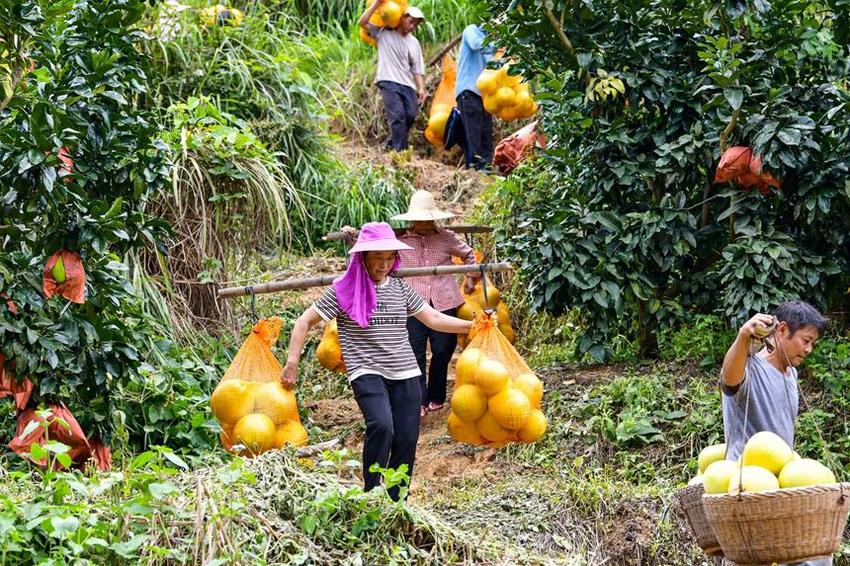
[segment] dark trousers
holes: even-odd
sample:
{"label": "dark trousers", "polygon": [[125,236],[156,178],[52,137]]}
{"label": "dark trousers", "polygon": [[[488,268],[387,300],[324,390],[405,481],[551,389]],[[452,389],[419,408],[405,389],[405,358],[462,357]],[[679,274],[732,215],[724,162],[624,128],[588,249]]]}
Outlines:
{"label": "dark trousers", "polygon": [[[384,468],[397,468],[402,464],[407,464],[410,477],[412,476],[419,431],[420,390],[418,380],[414,378],[398,380],[391,380],[375,374],[358,376],[352,383],[355,399],[366,421],[366,432],[362,454],[364,483],[364,489],[368,491],[380,484],[381,474],[370,472],[369,468],[375,463]],[[387,490],[393,500],[399,499],[399,488]]]}
{"label": "dark trousers", "polygon": [[[409,340],[421,372],[420,381],[422,405],[425,406],[432,402],[442,404],[446,402],[447,375],[448,367],[457,344],[457,334],[440,332],[431,329],[415,318],[409,316],[407,324]],[[430,367],[426,374],[426,345],[430,342],[432,355]],[[456,316],[457,308],[442,311],[449,316]]]}
{"label": "dark trousers", "polygon": [[466,90],[457,97],[458,108],[462,118],[466,141],[464,152],[467,166],[479,169],[487,166],[492,162],[494,149],[493,144],[493,120],[491,115],[484,110],[482,97],[470,91]]}
{"label": "dark trousers", "polygon": [[379,81],[378,86],[383,102],[391,134],[389,142],[389,148],[398,151],[406,150],[408,146],[408,133],[418,114],[418,101],[415,90],[408,86],[388,81]]}

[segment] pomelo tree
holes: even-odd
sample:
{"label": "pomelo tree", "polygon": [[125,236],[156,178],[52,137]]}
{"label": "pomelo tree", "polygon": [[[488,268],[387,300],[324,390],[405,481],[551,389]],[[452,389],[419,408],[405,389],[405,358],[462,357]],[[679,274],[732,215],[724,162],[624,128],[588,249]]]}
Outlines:
{"label": "pomelo tree", "polygon": [[[146,6],[139,0],[15,0],[0,7],[0,31],[3,59],[0,70],[4,90],[0,110],[0,298],[0,354],[18,381],[28,378],[35,386],[31,404],[64,402],[73,411],[88,434],[109,433],[114,408],[110,395],[117,384],[136,379],[150,331],[128,279],[123,261],[128,251],[147,240],[155,245],[166,226],[140,212],[142,203],[165,183],[168,156],[155,141],[156,125],[134,102],[146,91],[145,62],[135,45],[140,37],[135,27]],[[78,270],[66,259],[63,270],[44,268],[50,257],[62,249],[79,257],[86,278],[82,293],[69,287],[80,283]],[[66,277],[65,292],[48,299],[45,275],[61,288]]]}
{"label": "pomelo tree", "polygon": [[[721,2],[671,0],[635,1],[493,0],[493,14],[509,10],[506,18],[492,29],[526,76],[537,81],[535,90],[543,106],[543,125],[553,144],[543,160],[521,170],[503,189],[507,200],[505,238],[528,276],[534,305],[557,313],[577,306],[588,325],[579,349],[604,360],[610,336],[624,332],[638,339],[642,356],[658,354],[657,330],[681,320],[687,311],[718,312],[731,322],[740,322],[754,311],[770,311],[780,300],[799,296],[826,310],[846,310],[850,270],[850,52],[848,38],[850,3],[845,0]],[[743,173],[759,174],[771,184],[756,184],[717,165],[725,151],[748,151]]]}

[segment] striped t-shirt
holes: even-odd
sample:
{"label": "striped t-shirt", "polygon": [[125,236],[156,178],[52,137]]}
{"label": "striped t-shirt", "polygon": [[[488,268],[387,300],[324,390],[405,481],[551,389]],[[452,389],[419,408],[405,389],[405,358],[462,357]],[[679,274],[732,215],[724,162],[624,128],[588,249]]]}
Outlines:
{"label": "striped t-shirt", "polygon": [[407,330],[407,318],[421,312],[426,306],[424,301],[405,281],[389,276],[384,283],[376,286],[377,294],[377,305],[368,327],[362,328],[347,315],[339,306],[334,288],[328,288],[311,307],[327,322],[336,317],[343,357],[350,382],[364,374],[378,374],[388,379],[406,379],[420,376],[420,370],[409,342]]}

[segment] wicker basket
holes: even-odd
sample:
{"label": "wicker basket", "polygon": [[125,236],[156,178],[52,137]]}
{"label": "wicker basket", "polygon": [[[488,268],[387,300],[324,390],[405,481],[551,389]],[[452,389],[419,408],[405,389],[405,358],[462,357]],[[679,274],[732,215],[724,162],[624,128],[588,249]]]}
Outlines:
{"label": "wicker basket", "polygon": [[686,517],[691,530],[700,548],[709,556],[722,556],[723,554],[713,531],[707,520],[703,507],[702,497],[704,493],[703,485],[699,484],[682,488],[676,492],[675,496]]}
{"label": "wicker basket", "polygon": [[757,565],[803,561],[828,557],[838,550],[850,509],[850,483],[787,489],[740,495],[703,495],[703,505],[706,516],[726,558],[740,565]]}

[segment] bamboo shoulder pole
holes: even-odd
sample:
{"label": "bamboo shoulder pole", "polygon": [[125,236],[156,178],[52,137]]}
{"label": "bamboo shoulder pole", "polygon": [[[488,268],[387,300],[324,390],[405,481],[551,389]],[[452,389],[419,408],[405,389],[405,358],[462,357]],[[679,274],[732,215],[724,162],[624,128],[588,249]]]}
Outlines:
{"label": "bamboo shoulder pole", "polygon": [[[457,233],[471,234],[480,233],[489,233],[494,231],[494,227],[475,225],[448,225],[442,227]],[[325,234],[322,239],[326,241],[344,240],[348,233],[341,231],[336,231]],[[397,236],[402,234],[407,231],[407,228],[397,228],[393,230]],[[359,234],[359,230],[355,230],[351,232],[352,238],[356,238]]]}
{"label": "bamboo shoulder pole", "polygon": [[[303,289],[320,286],[330,285],[332,281],[343,274],[335,274],[309,278],[295,278],[249,286],[223,288],[218,291],[218,298],[228,298],[278,292],[286,290]],[[414,277],[435,275],[460,274],[478,272],[482,269],[492,272],[499,272],[512,270],[513,266],[509,263],[459,265],[407,268],[401,268],[391,275],[398,277]]]}

